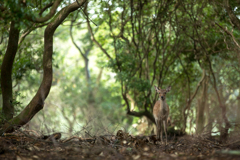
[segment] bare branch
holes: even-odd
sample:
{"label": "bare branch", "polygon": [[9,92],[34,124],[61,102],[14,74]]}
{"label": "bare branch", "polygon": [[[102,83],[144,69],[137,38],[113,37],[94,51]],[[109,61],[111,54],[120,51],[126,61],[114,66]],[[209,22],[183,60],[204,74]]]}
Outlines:
{"label": "bare branch", "polygon": [[89,20],[87,20],[88,30],[90,31],[91,37],[91,38],[94,42],[102,51],[109,59],[113,59],[112,58],[102,46],[101,44],[100,46],[100,44],[95,38],[91,27],[90,24]]}
{"label": "bare branch", "polygon": [[78,50],[83,58],[86,60],[88,60],[88,59],[82,51],[80,47],[78,46],[74,40],[72,33],[73,21],[71,21],[70,30],[70,36],[71,40],[74,45]]}
{"label": "bare branch", "polygon": [[228,29],[221,26],[221,25],[216,22],[214,23],[219,27],[226,33],[231,36],[234,42],[238,48],[239,50],[240,48],[240,46],[236,40],[236,39],[233,34],[232,32],[231,34],[231,32],[227,30]]}

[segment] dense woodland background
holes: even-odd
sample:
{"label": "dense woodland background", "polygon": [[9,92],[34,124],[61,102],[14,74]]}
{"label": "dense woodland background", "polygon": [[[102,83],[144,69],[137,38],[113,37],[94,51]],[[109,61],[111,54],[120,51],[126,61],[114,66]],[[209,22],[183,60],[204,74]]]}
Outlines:
{"label": "dense woodland background", "polygon": [[103,134],[114,133],[119,129],[123,129],[127,132],[135,134],[153,134],[155,124],[152,112],[153,107],[158,97],[154,89],[154,85],[164,88],[171,85],[172,89],[167,96],[167,102],[170,107],[170,117],[169,126],[184,133],[192,134],[219,135],[221,141],[226,141],[230,133],[239,132],[240,115],[240,48],[239,44],[240,30],[240,0],[183,0],[132,0],[128,1],[116,0],[81,0],[77,1],[47,0],[19,1],[3,0],[0,4],[0,53],[1,75],[1,96],[0,100],[1,122],[1,133],[10,132],[26,124],[31,129],[45,133],[60,131],[67,135],[80,134],[99,135]]}

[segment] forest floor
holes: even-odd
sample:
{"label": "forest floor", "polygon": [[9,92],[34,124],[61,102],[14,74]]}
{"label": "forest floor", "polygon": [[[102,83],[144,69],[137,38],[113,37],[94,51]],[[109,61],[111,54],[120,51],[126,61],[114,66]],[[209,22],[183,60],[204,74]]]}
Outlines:
{"label": "forest floor", "polygon": [[220,144],[217,140],[204,138],[203,136],[192,136],[170,137],[169,141],[167,145],[158,143],[155,135],[149,136],[133,136],[120,130],[119,130],[116,135],[107,135],[90,138],[81,138],[76,136],[64,139],[61,139],[61,134],[57,133],[46,136],[38,136],[32,133],[36,131],[20,131],[13,133],[4,135],[0,137],[0,159],[7,160],[33,160],[38,159],[53,160],[92,159],[104,159],[106,160],[111,159],[116,160],[120,159],[127,160],[162,159],[209,159],[213,160],[218,159],[226,160],[233,159],[240,159],[240,139],[234,138],[225,144]]}

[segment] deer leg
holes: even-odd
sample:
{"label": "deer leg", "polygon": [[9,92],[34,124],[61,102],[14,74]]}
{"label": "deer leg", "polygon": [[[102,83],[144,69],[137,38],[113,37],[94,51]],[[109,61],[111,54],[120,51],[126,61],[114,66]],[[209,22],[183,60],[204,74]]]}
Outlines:
{"label": "deer leg", "polygon": [[156,120],[156,126],[157,138],[156,136],[157,140],[160,140],[160,136],[159,127],[159,122],[160,121]]}
{"label": "deer leg", "polygon": [[164,129],[166,140],[166,146],[167,144],[167,130],[166,132],[167,128],[167,122],[166,118],[163,122]]}
{"label": "deer leg", "polygon": [[161,139],[161,142],[163,142],[162,135],[162,120],[159,120],[159,127]]}
{"label": "deer leg", "polygon": [[158,122],[155,118],[156,126],[156,139],[158,139]]}

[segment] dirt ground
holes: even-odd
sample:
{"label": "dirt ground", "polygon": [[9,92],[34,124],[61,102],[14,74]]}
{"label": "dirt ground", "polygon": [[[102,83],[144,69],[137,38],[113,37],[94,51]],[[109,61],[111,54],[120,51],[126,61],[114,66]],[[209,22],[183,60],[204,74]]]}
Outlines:
{"label": "dirt ground", "polygon": [[0,137],[0,159],[7,160],[32,160],[39,159],[54,160],[91,159],[105,159],[103,160],[112,159],[134,160],[155,159],[205,159],[209,159],[213,160],[218,159],[226,160],[233,159],[240,159],[240,138],[231,138],[227,144],[220,144],[217,140],[204,138],[203,136],[194,136],[170,137],[167,145],[158,143],[155,135],[149,136],[133,136],[120,130],[119,130],[116,135],[106,135],[89,138],[82,138],[77,136],[61,139],[61,133],[56,133],[46,136],[36,136],[35,131],[20,131],[13,133],[4,135]]}

